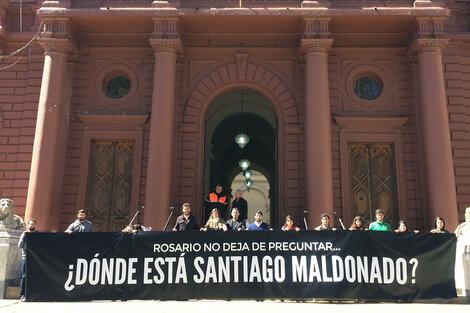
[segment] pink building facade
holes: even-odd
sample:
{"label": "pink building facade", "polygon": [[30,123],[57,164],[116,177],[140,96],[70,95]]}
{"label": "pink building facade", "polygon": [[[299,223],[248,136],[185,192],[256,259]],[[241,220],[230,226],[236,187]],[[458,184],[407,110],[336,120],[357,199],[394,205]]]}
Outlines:
{"label": "pink building facade", "polygon": [[[0,197],[14,200],[16,214],[37,219],[40,229],[58,231],[74,220],[77,209],[85,207],[97,230],[120,230],[139,209],[139,223],[162,230],[172,205],[178,210],[182,203],[191,202],[194,213],[202,220],[204,198],[218,182],[228,190],[239,171],[238,160],[246,157],[269,181],[270,215],[273,226],[279,226],[288,213],[300,219],[306,214],[309,226],[318,225],[321,212],[329,212],[338,228],[339,217],[348,225],[356,214],[372,221],[374,209],[383,208],[392,224],[404,218],[411,228],[430,229],[436,216],[443,216],[450,231],[456,227],[470,201],[470,8],[466,1],[446,0],[343,1],[339,0],[219,1],[197,0],[165,1],[137,0],[84,1],[0,0]],[[232,140],[240,130],[250,135],[250,143],[242,150]]]}

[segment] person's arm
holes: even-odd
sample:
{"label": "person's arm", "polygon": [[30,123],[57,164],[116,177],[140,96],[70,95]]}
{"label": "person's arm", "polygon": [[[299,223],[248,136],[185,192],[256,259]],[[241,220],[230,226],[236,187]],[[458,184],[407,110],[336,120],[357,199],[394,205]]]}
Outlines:
{"label": "person's arm", "polygon": [[23,232],[20,237],[18,244],[18,248],[22,248],[21,249],[25,246],[24,245],[25,232]]}
{"label": "person's arm", "polygon": [[63,232],[70,234],[74,232],[75,230],[74,223],[70,224],[69,227]]}

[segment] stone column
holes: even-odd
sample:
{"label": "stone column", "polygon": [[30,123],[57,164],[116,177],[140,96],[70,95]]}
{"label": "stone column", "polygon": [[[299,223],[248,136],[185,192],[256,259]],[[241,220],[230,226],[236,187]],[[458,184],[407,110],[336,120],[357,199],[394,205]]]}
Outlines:
{"label": "stone column", "polygon": [[428,207],[430,220],[439,215],[444,218],[448,229],[454,229],[458,223],[458,214],[453,161],[444,81],[442,61],[442,50],[450,39],[416,39],[411,48],[412,52],[417,53],[419,71],[420,87],[420,120],[422,135],[428,199]]}
{"label": "stone column", "polygon": [[320,214],[324,212],[329,214],[331,223],[333,223],[333,194],[332,171],[331,135],[330,116],[329,92],[328,75],[328,52],[332,44],[333,39],[303,39],[301,43],[305,56],[305,88],[306,92],[305,97],[305,141],[306,175],[306,197],[307,202],[309,227],[312,228],[320,223]]}
{"label": "stone column", "polygon": [[174,132],[175,118],[175,96],[176,74],[176,63],[177,53],[181,45],[179,39],[150,39],[150,43],[154,50],[155,61],[150,129],[149,148],[145,201],[144,226],[151,226],[155,230],[162,230],[168,215],[172,190],[171,189],[173,170]]}
{"label": "stone column", "polygon": [[57,184],[57,174],[60,170],[58,164],[59,156],[65,154],[67,145],[61,144],[62,134],[68,130],[64,128],[64,119],[68,118],[68,111],[65,99],[66,90],[68,53],[76,50],[69,40],[49,38],[38,40],[46,51],[44,65],[35,134],[25,216],[26,221],[32,218],[37,218],[41,229],[50,230],[54,227],[53,222],[53,214],[58,214],[55,209],[55,195],[62,190]]}

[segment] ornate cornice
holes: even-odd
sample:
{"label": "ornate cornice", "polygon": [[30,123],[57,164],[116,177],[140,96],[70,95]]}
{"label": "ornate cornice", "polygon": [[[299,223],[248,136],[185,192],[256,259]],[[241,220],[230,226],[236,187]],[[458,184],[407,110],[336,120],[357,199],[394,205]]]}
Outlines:
{"label": "ornate cornice", "polygon": [[333,41],[333,39],[302,39],[301,42],[301,51],[306,54],[306,53],[315,52],[322,52],[327,53],[331,48]]}
{"label": "ornate cornice", "polygon": [[180,39],[149,39],[149,42],[152,47],[153,48],[155,53],[161,52],[165,52],[177,54],[181,52],[182,50],[182,44]]}
{"label": "ornate cornice", "polygon": [[410,55],[425,53],[442,53],[442,51],[448,43],[450,39],[448,38],[417,38],[413,43],[410,48],[409,53]]}
{"label": "ornate cornice", "polygon": [[49,8],[71,8],[71,0],[47,0],[43,2],[42,7]]}
{"label": "ornate cornice", "polygon": [[39,37],[38,42],[43,48],[46,52],[58,52],[70,54],[77,54],[78,50],[75,46],[71,41],[67,39],[47,38],[40,38]]}

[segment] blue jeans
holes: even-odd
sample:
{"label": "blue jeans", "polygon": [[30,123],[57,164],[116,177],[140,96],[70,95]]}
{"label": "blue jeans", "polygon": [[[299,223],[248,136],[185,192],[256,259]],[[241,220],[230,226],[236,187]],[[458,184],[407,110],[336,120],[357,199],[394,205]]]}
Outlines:
{"label": "blue jeans", "polygon": [[26,267],[26,260],[24,259],[22,259],[21,269],[21,273],[20,290],[20,297],[25,295],[25,285]]}

